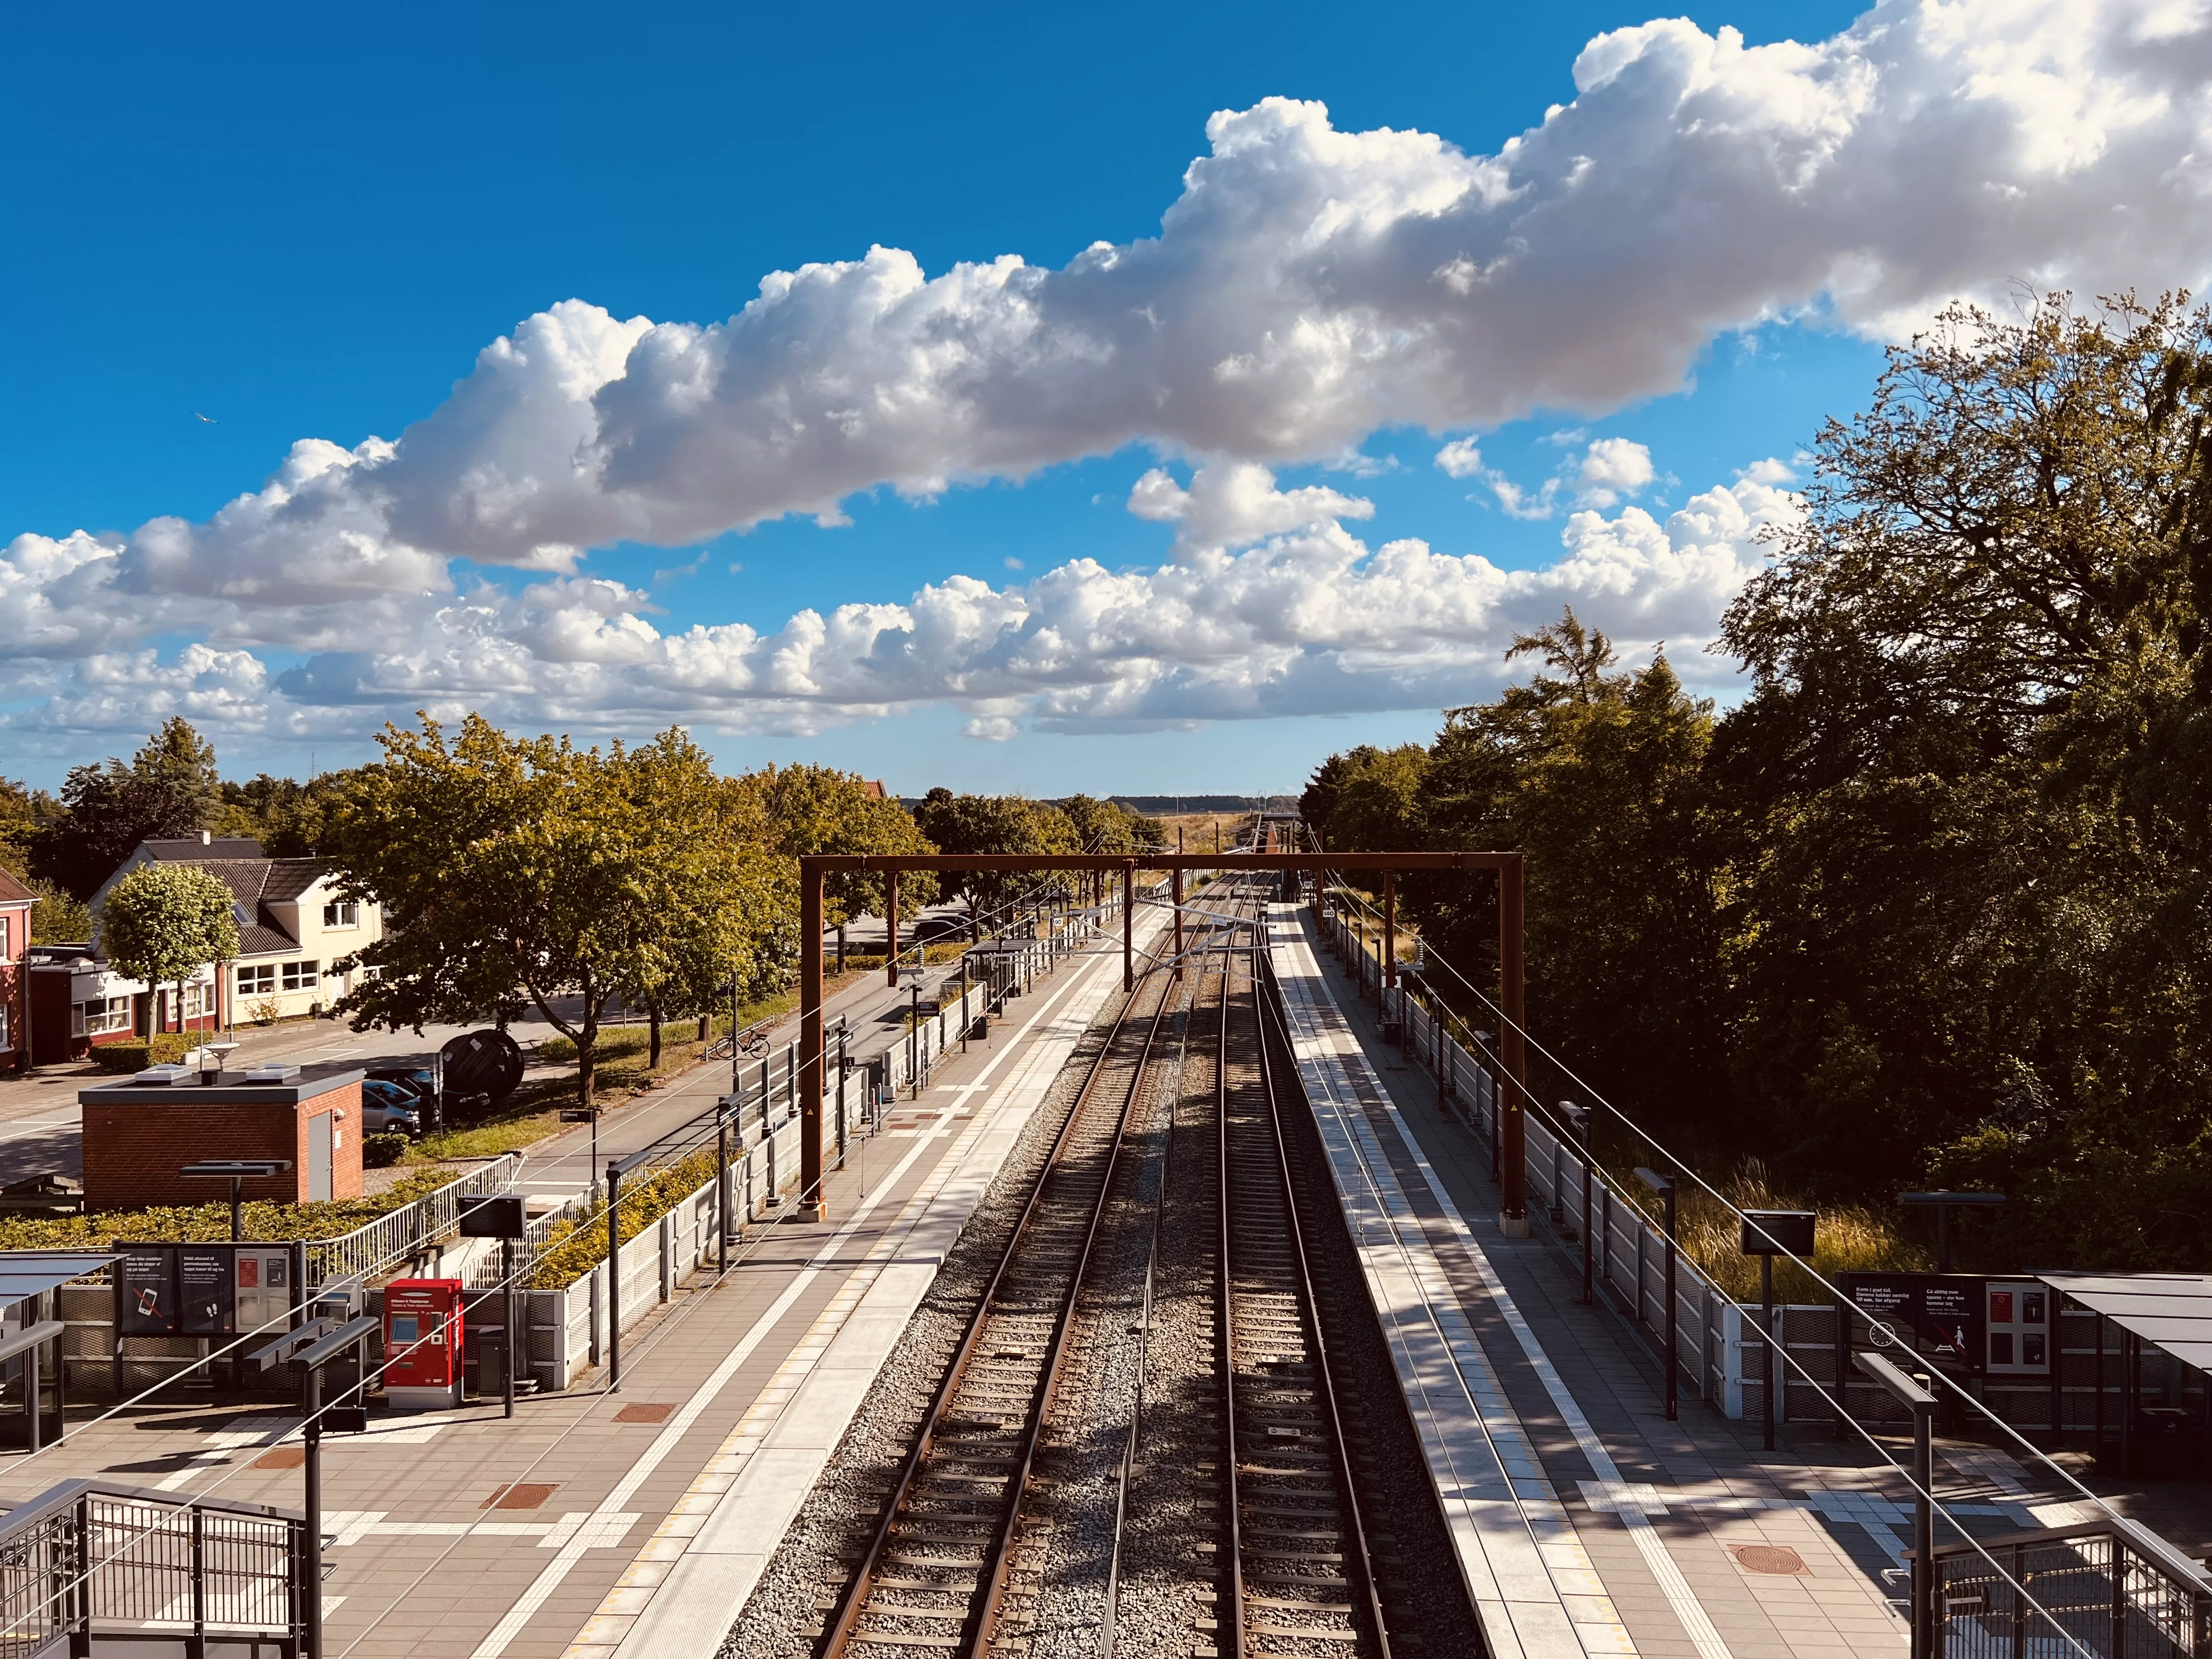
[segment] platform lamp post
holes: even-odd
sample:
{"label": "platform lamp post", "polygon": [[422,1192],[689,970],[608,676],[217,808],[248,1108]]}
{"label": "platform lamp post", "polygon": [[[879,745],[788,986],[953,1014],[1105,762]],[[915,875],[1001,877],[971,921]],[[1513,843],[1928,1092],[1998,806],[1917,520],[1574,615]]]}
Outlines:
{"label": "platform lamp post", "polygon": [[1764,1378],[1762,1414],[1764,1449],[1775,1450],[1778,1392],[1786,1386],[1786,1374],[1778,1365],[1778,1347],[1773,1290],[1773,1256],[1781,1252],[1808,1262],[1814,1253],[1816,1216],[1813,1211],[1744,1211],[1741,1227],[1740,1254],[1758,1256],[1760,1261],[1762,1317],[1761,1331],[1762,1374]]}
{"label": "platform lamp post", "polygon": [[[461,1237],[494,1238],[501,1242],[502,1415],[509,1419],[514,1415],[516,1346],[514,1243],[526,1236],[526,1200],[521,1194],[483,1194],[461,1197],[459,1201],[459,1230]],[[480,1363],[479,1393],[483,1391]]]}
{"label": "platform lamp post", "polygon": [[621,1392],[620,1355],[621,1319],[620,1314],[619,1220],[619,1187],[623,1178],[655,1157],[656,1148],[649,1146],[620,1158],[610,1158],[605,1166],[607,1193],[607,1271],[608,1274],[609,1393]]}
{"label": "platform lamp post", "polygon": [[361,1405],[325,1407],[322,1398],[323,1369],[332,1360],[382,1335],[382,1323],[377,1316],[367,1315],[346,1321],[329,1316],[317,1318],[247,1353],[245,1359],[264,1371],[288,1362],[301,1381],[304,1459],[303,1476],[305,1522],[298,1572],[301,1614],[303,1626],[302,1659],[323,1659],[321,1459],[320,1444],[324,1432],[366,1432],[368,1411]]}
{"label": "platform lamp post", "polygon": [[741,1127],[743,1103],[742,1096],[735,1093],[720,1097],[716,1105],[716,1206],[718,1237],[717,1273],[723,1276],[728,1272],[732,1194],[730,1173],[731,1134],[733,1126]]}
{"label": "platform lamp post", "polygon": [[194,1179],[227,1179],[230,1184],[230,1239],[234,1243],[242,1240],[242,1186],[246,1179],[265,1178],[292,1171],[295,1166],[290,1160],[211,1160],[182,1166],[178,1172],[181,1177]]}
{"label": "platform lamp post", "polygon": [[1993,1206],[2008,1202],[2007,1194],[1995,1192],[1935,1191],[1901,1193],[1899,1201],[1910,1207],[1933,1207],[1936,1210],[1938,1234],[1938,1273],[1946,1273],[1952,1272],[1950,1218],[1954,1207]]}
{"label": "platform lamp post", "polygon": [[1913,1480],[1915,1489],[1914,1542],[1911,1568],[1911,1659],[1937,1659],[1932,1491],[1932,1420],[1938,1403],[1935,1395],[1881,1354],[1862,1352],[1853,1354],[1854,1365],[1911,1411],[1914,1424]]}
{"label": "platform lamp post", "polygon": [[1664,1353],[1663,1357],[1665,1416],[1669,1422],[1679,1419],[1676,1298],[1677,1249],[1676,1239],[1677,1196],[1674,1181],[1649,1168],[1639,1166],[1633,1171],[1638,1181],[1662,1199],[1666,1245],[1664,1259]]}

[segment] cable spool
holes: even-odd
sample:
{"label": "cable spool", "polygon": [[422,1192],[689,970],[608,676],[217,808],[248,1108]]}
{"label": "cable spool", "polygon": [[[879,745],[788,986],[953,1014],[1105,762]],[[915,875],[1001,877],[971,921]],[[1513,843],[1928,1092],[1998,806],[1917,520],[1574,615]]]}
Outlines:
{"label": "cable spool", "polygon": [[513,1038],[503,1030],[493,1029],[462,1034],[447,1042],[441,1049],[443,1089],[449,1097],[480,1093],[494,1104],[512,1092],[523,1078],[523,1054]]}

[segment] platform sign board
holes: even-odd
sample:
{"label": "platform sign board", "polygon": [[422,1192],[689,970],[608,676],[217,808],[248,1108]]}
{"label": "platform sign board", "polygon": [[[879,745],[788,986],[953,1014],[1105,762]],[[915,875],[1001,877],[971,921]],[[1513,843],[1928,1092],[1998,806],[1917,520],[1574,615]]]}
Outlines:
{"label": "platform sign board", "polygon": [[184,1245],[177,1249],[180,1334],[220,1336],[231,1334],[234,1307],[232,1252],[228,1246]]}
{"label": "platform sign board", "polygon": [[1985,1285],[1987,1372],[1994,1376],[2049,1376],[2051,1361],[2054,1295],[2039,1281],[1989,1279]]}
{"label": "platform sign board", "polygon": [[121,1258],[114,1269],[117,1330],[121,1336],[216,1337],[234,1335],[272,1328],[289,1316],[294,1293],[289,1245],[281,1243],[222,1243],[117,1244]]}
{"label": "platform sign board", "polygon": [[112,1271],[117,1293],[116,1324],[119,1335],[170,1335],[179,1331],[173,1245],[117,1245],[122,1255]]}
{"label": "platform sign board", "polygon": [[[1845,1295],[1879,1331],[1885,1330],[1923,1358],[1967,1374],[1981,1374],[1986,1367],[1987,1281],[1980,1276],[1924,1273],[1862,1273],[1839,1274],[1838,1282]],[[1873,1346],[1887,1346],[1877,1334]]]}

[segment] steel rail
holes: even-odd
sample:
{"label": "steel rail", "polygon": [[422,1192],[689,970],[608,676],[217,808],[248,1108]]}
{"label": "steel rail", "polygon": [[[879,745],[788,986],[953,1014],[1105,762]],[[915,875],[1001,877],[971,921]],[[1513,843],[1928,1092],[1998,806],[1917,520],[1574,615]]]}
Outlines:
{"label": "steel rail", "polygon": [[1267,1014],[1275,1014],[1277,1039],[1287,1036],[1275,1000],[1279,994],[1265,950],[1255,946],[1253,954],[1254,1024],[1259,1048],[1262,1083],[1288,1232],[1295,1261],[1299,1304],[1316,1357],[1315,1387],[1328,1425],[1350,1547],[1344,1551],[1382,1659],[1389,1659],[1390,1646],[1335,1387],[1334,1360],[1321,1324],[1318,1303],[1299,1212],[1299,1195],[1291,1171],[1273,1067],[1270,1057]]}
{"label": "steel rail", "polygon": [[[1173,1158],[1176,1117],[1171,1107],[1160,1183],[1155,1199],[1149,1238],[1137,1344],[1136,1375],[1131,1420],[1116,1477],[1115,1515],[1097,1659],[1113,1659],[1118,1642],[1118,1605],[1129,1492],[1133,1480],[1143,1427],[1156,1278]],[[1178,1107],[1187,1077],[1190,1044],[1190,1019],[1202,997],[1206,960],[1217,948],[1200,941],[1250,922],[1233,911],[1201,912],[1207,924],[1175,962],[1192,961],[1199,970],[1188,1000],[1176,1074]],[[1245,902],[1241,891],[1249,878],[1241,874],[1233,878],[1238,890],[1227,899],[1231,905]],[[1227,994],[1224,964],[1224,998]]]}
{"label": "steel rail", "polygon": [[987,1651],[996,1626],[1016,1531],[1022,1516],[1038,1441],[1050,1413],[1075,1314],[1099,1231],[1113,1196],[1122,1151],[1139,1100],[1144,1097],[1154,1047],[1171,999],[1164,993],[1143,1040],[1102,1172],[1098,1195],[1086,1222],[1084,1238],[1056,1321],[1036,1407],[1022,1433],[1019,1462],[997,1534],[987,1549],[984,1592],[975,1618],[974,1636],[963,1651],[976,1656]]}
{"label": "steel rail", "polygon": [[1225,1617],[1227,1642],[1218,1649],[1231,1659],[1243,1659],[1246,1653],[1241,1501],[1238,1478],[1240,1454],[1237,1442],[1234,1315],[1234,1271],[1231,1254],[1231,1131],[1228,1096],[1230,1018],[1235,958],[1233,945],[1223,954],[1221,1017],[1216,1085],[1218,1296],[1216,1324],[1218,1362],[1222,1380],[1224,1478],[1227,1534]]}
{"label": "steel rail", "polygon": [[[994,1304],[1030,1236],[1031,1224],[1073,1136],[1089,1109],[1091,1094],[1154,972],[1149,970],[1122,1001],[1024,1200],[1021,1213],[967,1324],[915,1441],[902,1461],[899,1475],[866,1553],[823,1630],[823,1659],[840,1659],[848,1650],[902,1513],[942,1428],[993,1311]],[[1153,1041],[1168,1001],[1164,995],[1144,1038],[1118,1126],[1108,1146],[1103,1178],[1090,1216],[1076,1273],[1071,1274],[1055,1323],[1051,1352],[1028,1414],[1017,1474],[1006,1496],[1006,1512],[999,1532],[985,1545],[983,1594],[971,1603],[958,1642],[959,1652],[978,1653],[988,1644],[1004,1584],[1007,1552],[1027,1488],[1037,1438],[1050,1401],[1066,1335],[1098,1224],[1114,1191],[1114,1176],[1131,1110],[1142,1091]]]}

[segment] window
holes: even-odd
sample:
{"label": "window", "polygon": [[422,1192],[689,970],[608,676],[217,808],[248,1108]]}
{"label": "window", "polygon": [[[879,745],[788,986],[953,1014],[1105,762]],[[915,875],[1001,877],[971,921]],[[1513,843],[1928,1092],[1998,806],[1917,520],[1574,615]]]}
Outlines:
{"label": "window", "polygon": [[240,996],[268,994],[275,992],[276,982],[276,967],[272,963],[250,965],[241,965],[236,969],[235,990]]}
{"label": "window", "polygon": [[[0,915],[0,963],[11,959],[11,927],[13,917],[7,915]],[[9,1046],[3,1041],[0,1041],[0,1047]]]}
{"label": "window", "polygon": [[212,1012],[212,986],[205,983],[190,983],[184,988],[183,1002],[183,1015],[187,1019],[206,1017]]}
{"label": "window", "polygon": [[72,1021],[81,1033],[88,1036],[129,1031],[132,1027],[131,999],[128,996],[115,996],[104,999],[94,999],[79,1005],[77,1011],[81,1022]]}
{"label": "window", "polygon": [[326,929],[353,928],[359,926],[359,905],[356,901],[344,901],[327,903],[323,907],[323,927]]}
{"label": "window", "polygon": [[3,1001],[0,1001],[0,1050],[10,1050],[13,1046],[9,1024],[9,1005]]}
{"label": "window", "polygon": [[314,988],[318,981],[318,963],[313,960],[283,963],[282,973],[282,988],[288,992]]}

